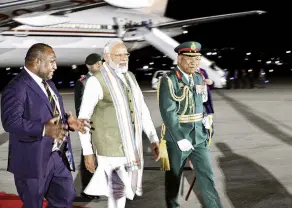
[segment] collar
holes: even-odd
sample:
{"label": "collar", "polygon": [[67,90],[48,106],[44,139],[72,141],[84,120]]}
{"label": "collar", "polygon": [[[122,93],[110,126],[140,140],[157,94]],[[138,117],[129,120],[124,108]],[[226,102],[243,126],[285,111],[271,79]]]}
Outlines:
{"label": "collar", "polygon": [[177,67],[179,70],[184,76],[187,80],[189,80],[189,76],[191,75],[186,74],[178,65]]}
{"label": "collar", "polygon": [[27,72],[38,84],[42,84],[42,78],[41,78],[32,72],[24,66],[24,68]]}

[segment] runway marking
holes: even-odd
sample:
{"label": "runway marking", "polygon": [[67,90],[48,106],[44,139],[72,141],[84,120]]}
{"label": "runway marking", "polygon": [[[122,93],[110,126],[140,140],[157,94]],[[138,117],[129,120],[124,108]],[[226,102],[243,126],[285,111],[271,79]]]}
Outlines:
{"label": "runway marking", "polygon": [[[141,92],[146,93],[155,93],[158,91],[156,90],[144,90]],[[59,94],[63,95],[74,95],[74,93],[72,92],[66,92],[62,93]]]}

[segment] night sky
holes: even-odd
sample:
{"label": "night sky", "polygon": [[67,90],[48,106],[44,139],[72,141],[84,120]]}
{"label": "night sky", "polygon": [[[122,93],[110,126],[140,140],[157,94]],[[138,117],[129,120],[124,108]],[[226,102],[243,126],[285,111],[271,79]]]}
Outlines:
{"label": "night sky", "polygon": [[261,2],[265,4],[245,1],[231,1],[234,3],[222,3],[225,1],[206,1],[184,0],[169,0],[166,16],[180,20],[183,19],[208,16],[213,15],[218,15],[227,13],[240,12],[254,10],[263,10],[268,12],[266,14],[247,17],[236,18],[229,20],[225,20],[193,26],[189,31],[188,35],[180,36],[177,40],[182,41],[188,39],[195,40],[201,42],[204,47],[224,47],[228,46],[252,49],[259,49],[258,48],[267,50],[288,49],[292,46],[292,40],[291,23],[292,17],[291,6],[288,6],[288,0],[286,3],[279,1]]}

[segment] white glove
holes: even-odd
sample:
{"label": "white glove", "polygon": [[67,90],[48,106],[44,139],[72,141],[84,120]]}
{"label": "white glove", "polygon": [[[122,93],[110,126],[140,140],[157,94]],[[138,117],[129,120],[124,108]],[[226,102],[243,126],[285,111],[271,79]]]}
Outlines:
{"label": "white glove", "polygon": [[188,151],[192,149],[194,149],[194,148],[190,141],[186,139],[182,139],[184,140],[181,140],[177,142],[180,150],[183,151]]}

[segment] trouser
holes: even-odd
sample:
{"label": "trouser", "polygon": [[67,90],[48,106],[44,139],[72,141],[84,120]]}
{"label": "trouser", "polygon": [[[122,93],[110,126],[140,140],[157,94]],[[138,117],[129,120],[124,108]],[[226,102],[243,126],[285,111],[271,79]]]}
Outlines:
{"label": "trouser", "polygon": [[49,160],[44,178],[28,179],[18,177],[14,175],[16,188],[19,195],[23,203],[22,208],[42,208],[43,201],[44,197],[48,200],[48,208],[60,208],[58,207],[67,208],[72,208],[72,203],[75,197],[75,190],[73,182],[73,178],[71,173],[65,164],[58,152],[53,152]]}
{"label": "trouser", "polygon": [[165,183],[166,203],[168,208],[174,208],[179,207],[177,200],[180,184],[182,172],[186,161],[188,157],[191,160],[194,167],[196,178],[196,182],[198,186],[204,202],[204,207],[209,208],[222,208],[219,196],[216,190],[213,178],[213,173],[210,162],[209,152],[209,148],[206,141],[194,147],[195,149],[193,150],[182,152],[179,148],[176,142],[166,142],[169,159],[170,165],[170,171],[166,171],[165,179]]}
{"label": "trouser", "polygon": [[86,169],[84,158],[82,151],[81,152],[81,156],[80,169],[80,173],[82,186],[82,190],[84,190],[90,181],[93,175],[93,173],[92,173]]}

